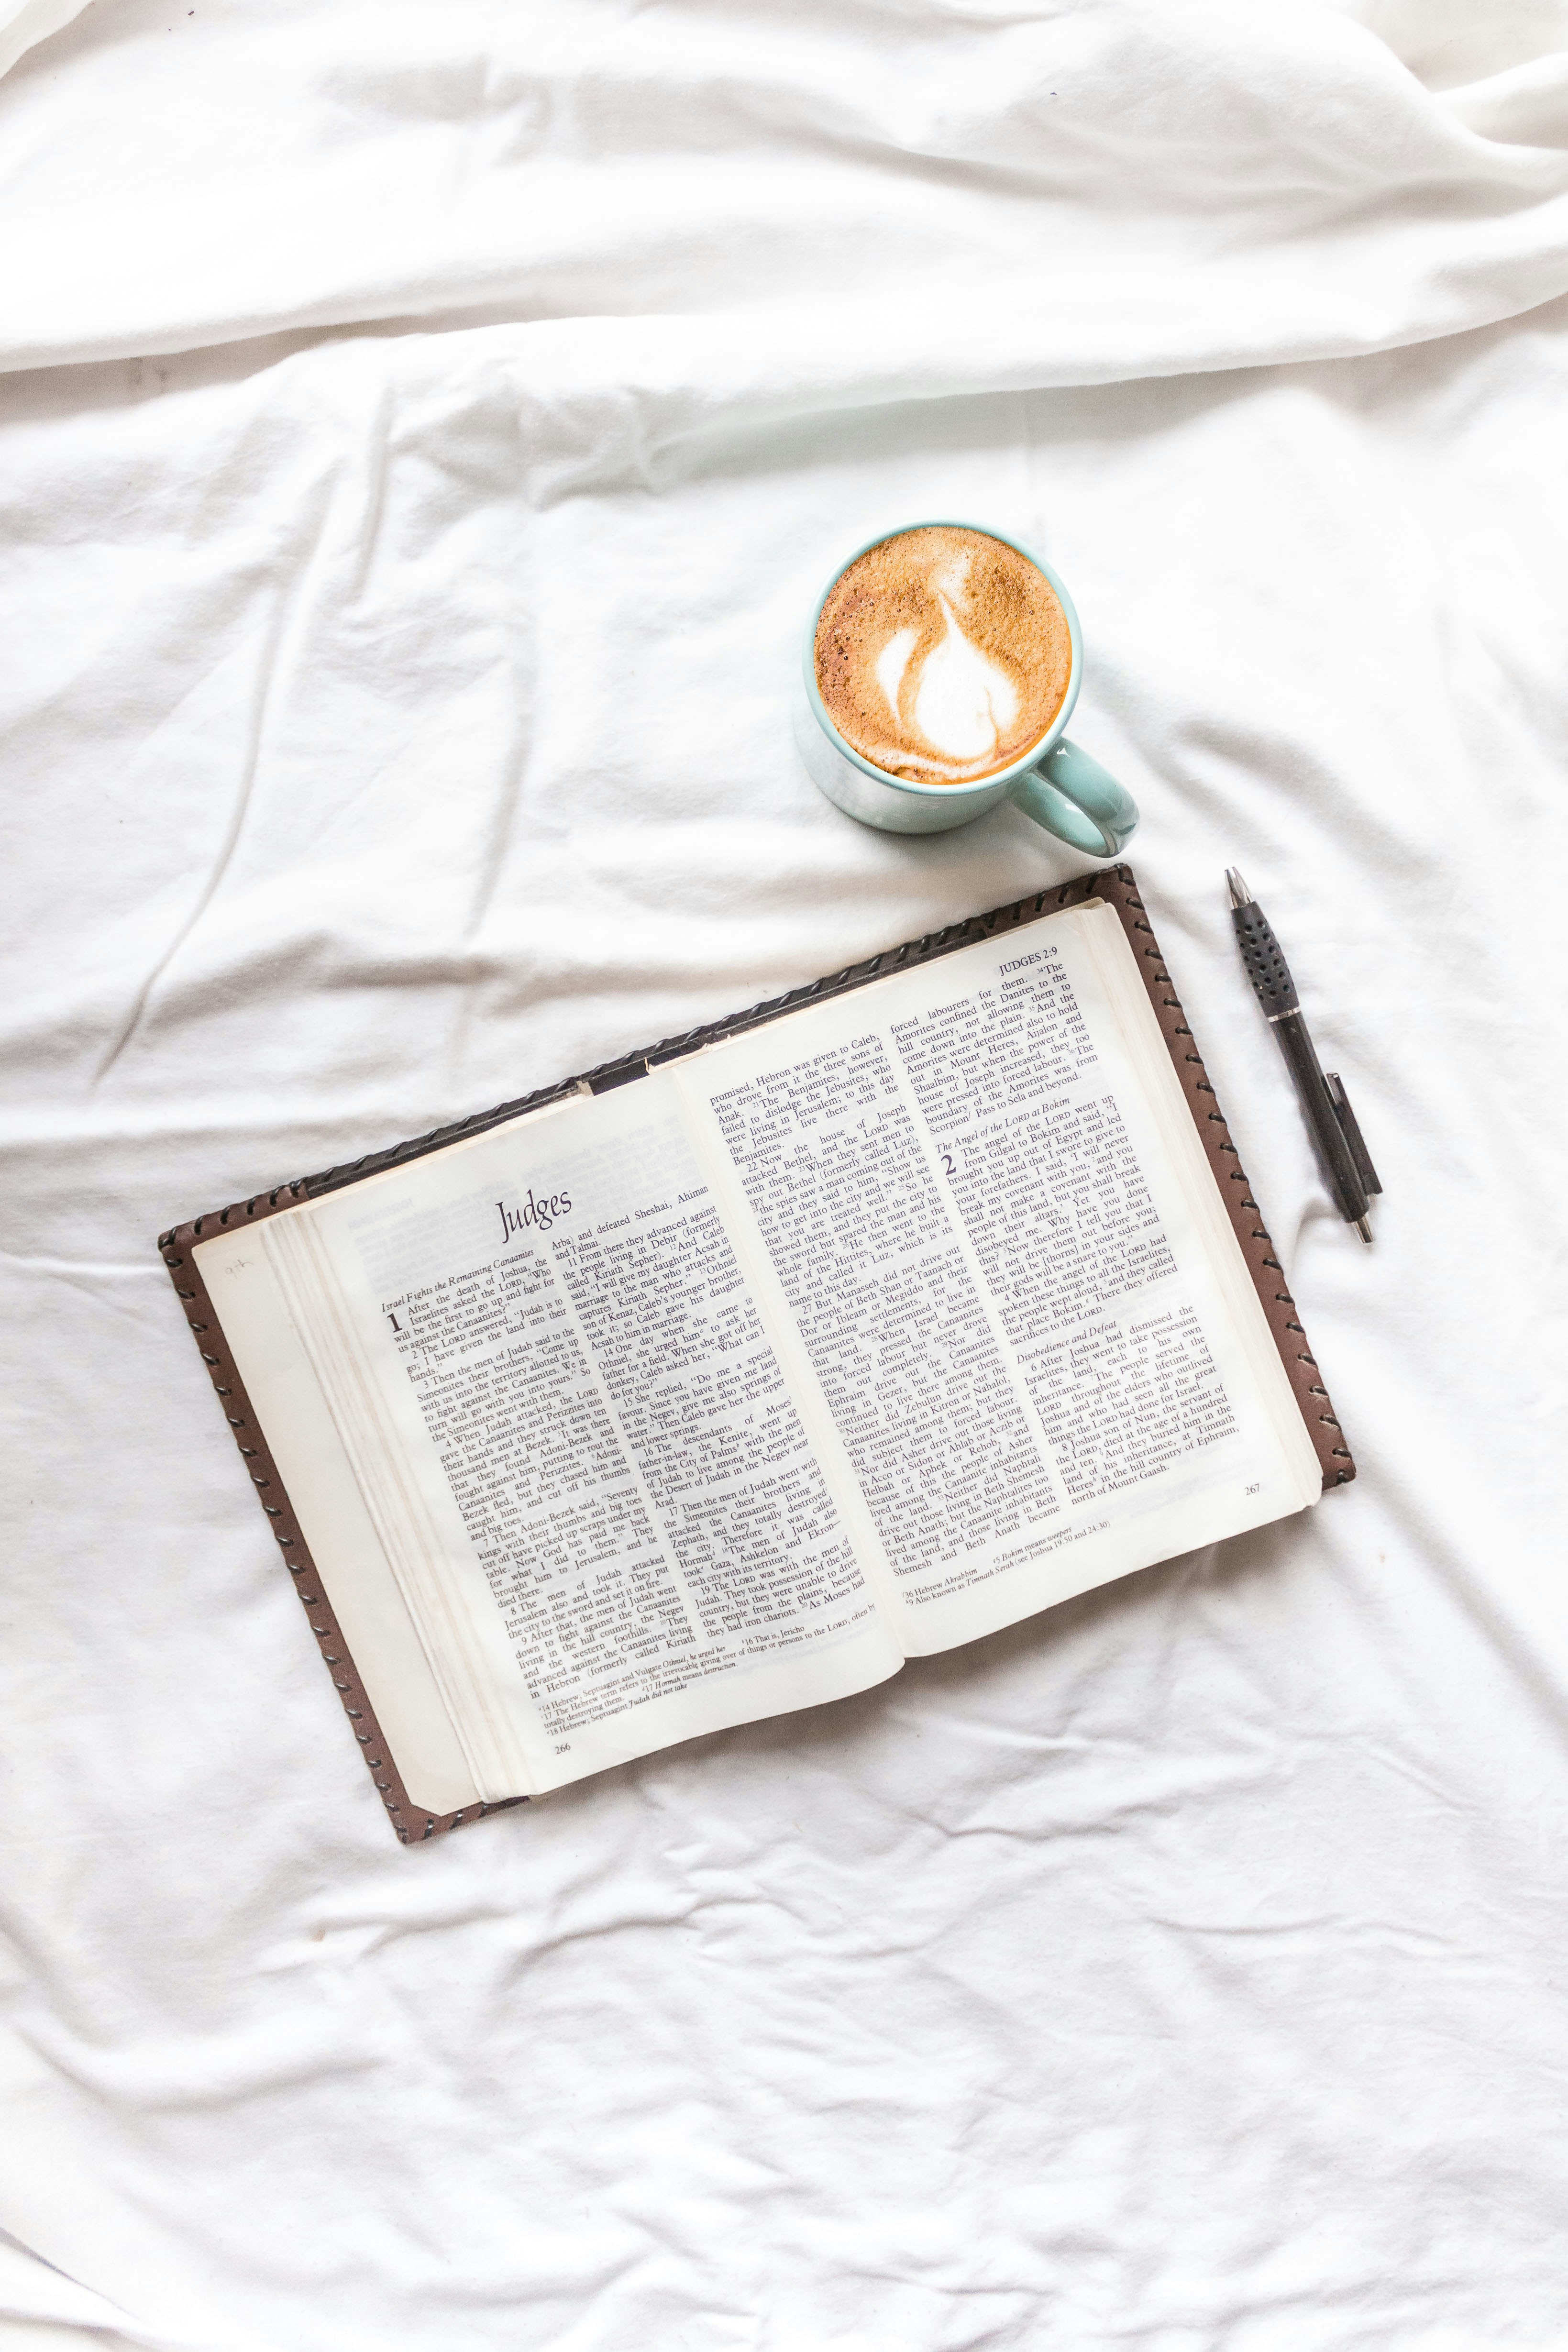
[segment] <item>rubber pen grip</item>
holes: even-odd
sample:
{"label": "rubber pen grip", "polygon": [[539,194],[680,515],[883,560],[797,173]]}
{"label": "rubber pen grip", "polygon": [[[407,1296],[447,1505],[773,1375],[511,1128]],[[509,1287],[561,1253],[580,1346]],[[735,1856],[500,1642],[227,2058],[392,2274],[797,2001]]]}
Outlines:
{"label": "rubber pen grip", "polygon": [[1289,968],[1268,920],[1256,901],[1232,909],[1234,925],[1245,968],[1265,1013],[1272,1020],[1299,1010],[1299,996]]}

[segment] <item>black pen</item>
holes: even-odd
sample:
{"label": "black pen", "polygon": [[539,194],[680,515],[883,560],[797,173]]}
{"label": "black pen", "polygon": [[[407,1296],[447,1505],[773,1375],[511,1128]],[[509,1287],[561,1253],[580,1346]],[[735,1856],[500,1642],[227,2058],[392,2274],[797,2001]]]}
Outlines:
{"label": "black pen", "polygon": [[1290,1072],[1324,1180],[1342,1216],[1355,1227],[1365,1244],[1373,1241],[1368,1213],[1370,1197],[1381,1193],[1381,1185],[1338,1074],[1323,1072],[1300,1008],[1295,983],[1269,924],[1237,868],[1226,869],[1235,929],[1247,971]]}

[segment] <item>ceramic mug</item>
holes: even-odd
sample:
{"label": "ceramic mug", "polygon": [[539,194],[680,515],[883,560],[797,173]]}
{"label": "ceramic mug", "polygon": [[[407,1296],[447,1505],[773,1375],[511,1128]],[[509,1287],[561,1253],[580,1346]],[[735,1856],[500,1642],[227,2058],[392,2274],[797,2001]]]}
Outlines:
{"label": "ceramic mug", "polygon": [[911,523],[876,535],[840,563],[816,600],[806,627],[794,709],[795,740],[809,775],[827,798],[850,816],[879,829],[905,833],[935,833],[966,824],[1007,799],[1038,824],[1074,847],[1090,855],[1116,858],[1138,823],[1138,809],[1131,795],[1099,762],[1067,740],[1064,731],[1079,694],[1082,671],[1082,639],[1077,611],[1065,586],[1047,563],[1016,539],[993,526],[942,518],[944,527],[974,530],[1013,547],[1049,581],[1068,624],[1072,660],[1066,695],[1047,731],[1023,755],[1005,769],[968,782],[928,784],[889,774],[865,758],[841,735],[825,708],[816,683],[815,651],[817,623],[827,594],[850,564],[882,541],[933,524]]}

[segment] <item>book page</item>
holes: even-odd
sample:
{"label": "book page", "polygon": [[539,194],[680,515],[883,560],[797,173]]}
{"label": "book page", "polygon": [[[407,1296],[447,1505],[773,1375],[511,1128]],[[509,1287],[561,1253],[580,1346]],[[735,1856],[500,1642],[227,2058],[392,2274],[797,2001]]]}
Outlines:
{"label": "book page", "polygon": [[258,1229],[479,1788],[488,1797],[541,1790],[689,1736],[862,1689],[900,1664],[842,1508],[789,1391],[773,1343],[683,1128],[676,1090],[658,1074],[597,1098],[584,1097],[276,1217]]}
{"label": "book page", "polygon": [[1113,1576],[1300,1508],[1321,1490],[1318,1466],[1117,916],[1099,902],[1011,931],[711,1048],[678,1067],[715,1189],[751,1227],[753,1280],[798,1335],[790,1373],[800,1392],[814,1384],[863,1498],[897,1596],[899,1634],[910,1654],[952,1646]]}
{"label": "book page", "polygon": [[[312,1364],[299,1338],[255,1225],[218,1231],[192,1252],[312,1558],[311,1580],[300,1580],[300,1597],[310,1606],[317,1579],[324,1591],[410,1800],[434,1815],[454,1812],[479,1801],[478,1789],[339,1437]],[[357,1720],[353,1730],[375,1771],[381,1754]]]}

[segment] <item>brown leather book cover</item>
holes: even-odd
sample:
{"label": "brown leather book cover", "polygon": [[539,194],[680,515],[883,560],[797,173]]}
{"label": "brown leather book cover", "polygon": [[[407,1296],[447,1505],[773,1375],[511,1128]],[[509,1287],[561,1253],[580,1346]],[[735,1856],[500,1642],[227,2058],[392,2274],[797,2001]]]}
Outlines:
{"label": "brown leather book cover", "polygon": [[1113,906],[1123,925],[1323,1473],[1324,1488],[1350,1482],[1356,1473],[1279,1262],[1163,961],[1131,868],[1121,863],[943,929],[781,996],[426,1135],[311,1176],[291,1181],[173,1227],[158,1237],[160,1249],[240,1452],[389,1817],[401,1841],[421,1840],[527,1800],[516,1799],[437,1816],[412,1803],[385,1744],[225,1340],[191,1251],[218,1230],[257,1221],[542,1107],[586,1086],[597,1094],[640,1076],[648,1068],[923,961],[931,961],[1094,897]]}

